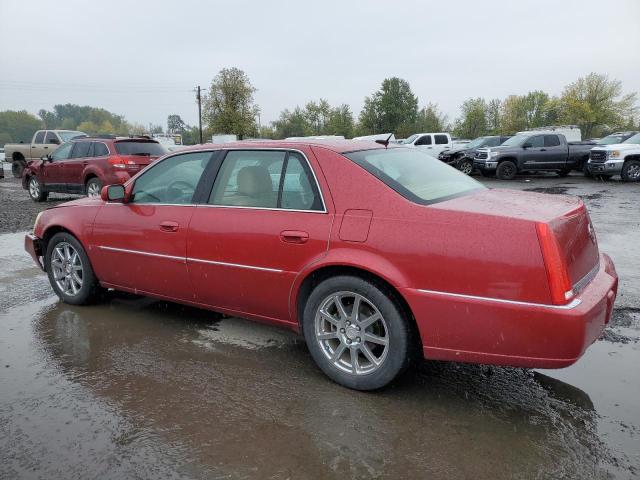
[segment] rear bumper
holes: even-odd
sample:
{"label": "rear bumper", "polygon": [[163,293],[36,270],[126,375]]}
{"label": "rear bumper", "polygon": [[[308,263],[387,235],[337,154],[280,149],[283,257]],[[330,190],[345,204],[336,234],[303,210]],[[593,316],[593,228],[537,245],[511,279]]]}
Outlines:
{"label": "rear bumper", "polygon": [[595,277],[570,305],[564,306],[543,305],[404,288],[403,293],[415,316],[421,336],[425,358],[532,368],[561,368],[575,363],[592,343],[599,338],[611,316],[618,285],[618,280],[614,265],[609,257],[603,254],[600,259],[600,267]]}
{"label": "rear bumper", "polygon": [[44,254],[42,248],[42,240],[32,234],[26,234],[25,237],[25,249],[31,256],[39,267],[44,271],[43,261],[42,258]]}

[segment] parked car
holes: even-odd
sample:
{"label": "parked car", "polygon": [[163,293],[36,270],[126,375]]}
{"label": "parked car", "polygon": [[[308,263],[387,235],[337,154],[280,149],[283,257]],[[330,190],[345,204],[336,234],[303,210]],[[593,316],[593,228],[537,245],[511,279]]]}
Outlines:
{"label": "parked car", "polygon": [[313,359],[330,378],[347,387],[364,390],[384,387],[418,357],[525,367],[558,368],[573,364],[600,335],[611,314],[618,284],[614,264],[599,248],[584,202],[574,197],[485,188],[482,184],[416,149],[363,141],[355,152],[352,141],[275,141],[200,146],[165,156],[123,184],[104,186],[100,198],[79,199],[42,212],[25,240],[25,248],[47,273],[53,289],[65,303],[84,304],[97,298],[101,288],[112,288],[209,309],[302,331]]}
{"label": "parked car", "polygon": [[438,159],[458,169],[469,176],[472,173],[474,168],[473,162],[476,154],[479,148],[488,147],[493,147],[498,146],[509,138],[509,136],[481,136],[458,148],[453,148],[443,151],[438,155]]}
{"label": "parked car", "polygon": [[451,149],[453,145],[452,139],[449,133],[442,132],[438,133],[420,133],[412,135],[402,142],[402,146],[415,147],[423,150],[430,155],[437,158],[440,153],[446,149]]}
{"label": "parked car", "polygon": [[147,137],[117,137],[108,135],[95,137],[80,137],[65,143],[53,153],[29,162],[23,173],[22,186],[27,189],[32,200],[39,202],[47,200],[49,192],[85,194],[91,197],[98,197],[103,185],[119,183],[123,183],[154,160],[165,154],[166,150],[158,142]]}
{"label": "parked car", "polygon": [[85,132],[66,130],[39,130],[34,133],[30,144],[19,143],[11,144],[5,144],[5,157],[12,162],[12,172],[15,178],[21,178],[23,170],[29,161],[39,159],[43,156],[52,153],[57,149],[59,145],[74,138],[86,136]]}
{"label": "parked car", "polygon": [[594,147],[591,151],[587,166],[589,173],[604,178],[609,178],[615,175],[620,175],[622,180],[635,182],[640,180],[640,132],[628,138],[623,142],[616,144],[605,144]]}
{"label": "parked car", "polygon": [[507,140],[499,146],[479,149],[474,159],[474,165],[484,176],[496,174],[498,178],[505,180],[512,180],[518,173],[525,172],[555,171],[561,176],[566,176],[573,170],[584,171],[589,157],[589,152],[595,145],[582,143],[568,143],[564,135],[559,133],[550,133],[524,132],[516,135]]}
{"label": "parked car", "polygon": [[[541,134],[542,133],[551,133],[560,134],[564,135],[567,142],[582,142],[582,136],[581,131],[579,127],[575,125],[554,125],[552,126],[547,126],[532,128],[525,131],[517,132],[516,135],[521,135],[535,133]],[[596,143],[594,142],[588,142],[591,143]]]}

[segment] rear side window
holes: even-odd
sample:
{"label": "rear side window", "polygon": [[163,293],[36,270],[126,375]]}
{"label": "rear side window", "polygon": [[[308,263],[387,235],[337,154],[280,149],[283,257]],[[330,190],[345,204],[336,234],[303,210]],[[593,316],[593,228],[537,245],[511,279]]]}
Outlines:
{"label": "rear side window", "polygon": [[73,149],[71,153],[71,158],[83,158],[88,157],[91,144],[90,142],[76,142]]}
{"label": "rear side window", "polygon": [[415,144],[416,146],[421,145],[431,145],[432,143],[431,136],[429,135],[424,135],[415,142]]}
{"label": "rear side window", "polygon": [[472,192],[487,189],[483,185],[460,171],[417,149],[393,148],[383,149],[367,150],[348,153],[345,156],[379,179],[402,196],[415,203],[426,205],[462,196]]}
{"label": "rear side window", "polygon": [[165,155],[166,151],[158,142],[136,141],[120,141],[115,143],[115,148],[117,153],[123,155],[159,156]]}
{"label": "rear side window", "polygon": [[44,142],[45,132],[43,131],[38,131],[36,135],[34,140],[34,144],[43,144]]}
{"label": "rear side window", "polygon": [[108,156],[109,152],[107,147],[104,143],[100,142],[94,142],[93,145],[93,156],[97,157],[104,156]]}
{"label": "rear side window", "polygon": [[546,147],[550,147],[558,146],[562,145],[557,135],[545,135],[544,138],[544,146]]}
{"label": "rear side window", "polygon": [[195,152],[174,156],[160,161],[147,170],[136,180],[133,191],[133,203],[178,204],[191,204],[196,188],[211,157],[212,152]]}
{"label": "rear side window", "polygon": [[315,180],[306,162],[298,152],[290,152],[285,161],[286,164],[284,176],[280,182],[280,199],[279,206],[284,209],[305,210],[322,210],[323,206],[319,194]]}
{"label": "rear side window", "polygon": [[449,143],[448,137],[445,135],[434,135],[435,143],[436,144],[438,145],[447,144]]}

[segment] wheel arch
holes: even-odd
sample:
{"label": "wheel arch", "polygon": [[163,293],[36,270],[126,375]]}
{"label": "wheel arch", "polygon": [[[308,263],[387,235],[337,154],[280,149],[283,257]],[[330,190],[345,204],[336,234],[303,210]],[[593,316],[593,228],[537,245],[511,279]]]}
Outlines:
{"label": "wheel arch", "polygon": [[13,152],[12,156],[12,160],[15,161],[25,161],[25,159],[24,155],[20,152]]}

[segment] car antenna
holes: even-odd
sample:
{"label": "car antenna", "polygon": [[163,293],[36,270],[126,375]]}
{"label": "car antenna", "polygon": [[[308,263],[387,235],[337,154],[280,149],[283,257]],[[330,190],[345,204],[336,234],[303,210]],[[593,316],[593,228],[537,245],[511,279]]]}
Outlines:
{"label": "car antenna", "polygon": [[379,144],[384,145],[386,149],[387,148],[390,142],[390,140],[393,135],[393,133],[392,133],[384,140],[380,139],[376,139],[375,142]]}

